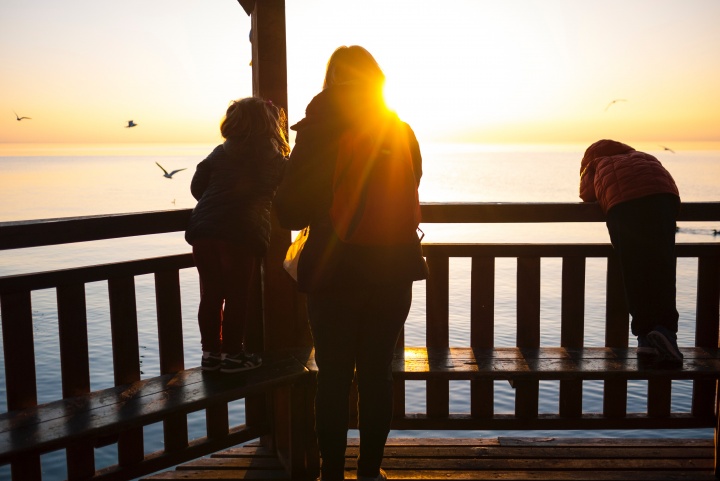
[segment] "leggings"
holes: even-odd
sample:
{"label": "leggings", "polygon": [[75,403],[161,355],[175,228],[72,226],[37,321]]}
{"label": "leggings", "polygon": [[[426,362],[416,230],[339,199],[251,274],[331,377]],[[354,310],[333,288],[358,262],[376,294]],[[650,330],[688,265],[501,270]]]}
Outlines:
{"label": "leggings", "polygon": [[246,321],[248,310],[250,288],[258,258],[246,248],[238,244],[220,240],[203,239],[193,242],[193,255],[200,279],[201,298],[198,313],[198,320],[203,351],[228,353],[233,354],[241,352],[243,348]]}

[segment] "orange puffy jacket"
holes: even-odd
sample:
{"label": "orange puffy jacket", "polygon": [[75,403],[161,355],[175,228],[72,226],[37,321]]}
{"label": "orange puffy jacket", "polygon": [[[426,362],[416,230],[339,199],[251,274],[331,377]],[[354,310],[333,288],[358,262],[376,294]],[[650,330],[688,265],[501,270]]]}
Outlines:
{"label": "orange puffy jacket", "polygon": [[679,191],[671,175],[654,156],[638,151],[627,145],[611,140],[601,140],[590,146],[586,151],[581,163],[580,178],[580,198],[586,202],[597,201],[605,214],[616,204],[650,195],[667,193],[679,196]]}

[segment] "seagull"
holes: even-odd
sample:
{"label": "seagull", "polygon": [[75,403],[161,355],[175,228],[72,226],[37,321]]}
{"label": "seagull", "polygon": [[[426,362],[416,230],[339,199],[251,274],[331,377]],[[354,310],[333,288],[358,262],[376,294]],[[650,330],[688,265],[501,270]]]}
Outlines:
{"label": "seagull", "polygon": [[609,107],[618,102],[625,101],[627,101],[627,99],[614,99],[606,106],[605,110],[606,112],[609,108]]}
{"label": "seagull", "polygon": [[186,170],[186,168],[184,168],[171,171],[173,172],[168,173],[166,169],[161,166],[158,162],[154,162],[163,170],[164,174],[164,178],[165,177],[169,179],[172,179],[173,175],[183,170]]}
{"label": "seagull", "polygon": [[13,110],[16,116],[16,120],[19,121],[23,120],[24,119],[32,119],[29,117],[24,117],[26,116],[21,117]]}
{"label": "seagull", "polygon": [[127,125],[126,128],[131,128],[136,126],[139,124],[136,124],[133,120],[129,120]]}
{"label": "seagull", "polygon": [[658,145],[664,149],[662,150],[668,151],[672,153],[675,153],[675,151],[665,146],[661,145]]}

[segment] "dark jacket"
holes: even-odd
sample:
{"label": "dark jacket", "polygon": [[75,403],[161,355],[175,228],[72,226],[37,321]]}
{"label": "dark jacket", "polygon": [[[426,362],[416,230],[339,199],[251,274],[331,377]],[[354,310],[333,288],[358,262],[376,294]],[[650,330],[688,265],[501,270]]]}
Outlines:
{"label": "dark jacket", "polygon": [[618,204],[656,194],[671,194],[679,198],[678,189],[671,175],[653,155],[638,151],[627,145],[613,140],[600,140],[587,149],[581,162],[580,196],[583,201],[590,202],[597,201],[605,213]]}
{"label": "dark jacket", "polygon": [[242,244],[258,255],[264,255],[270,240],[271,226],[270,213],[274,196],[287,161],[269,142],[258,145],[257,141],[249,141],[245,142],[229,139],[225,143],[216,147],[207,158],[198,164],[191,183],[191,192],[198,202],[192,213],[185,235],[187,242],[191,244],[198,239],[219,239]]}
{"label": "dark jacket", "polygon": [[[381,246],[362,246],[340,242],[330,222],[329,211],[333,197],[333,178],[338,150],[338,141],[343,132],[354,125],[372,122],[381,122],[388,114],[387,108],[376,100],[372,93],[356,85],[341,85],[325,89],[312,100],[306,110],[306,117],[290,128],[297,131],[295,143],[286,172],[274,202],[277,216],[282,227],[296,231],[310,225],[310,233],[298,264],[298,289],[307,292],[329,288],[354,288],[367,284],[378,284],[418,280],[427,278],[427,270],[419,242],[409,245]],[[408,124],[403,124],[407,130],[418,185],[422,174],[422,162],[418,141]]]}

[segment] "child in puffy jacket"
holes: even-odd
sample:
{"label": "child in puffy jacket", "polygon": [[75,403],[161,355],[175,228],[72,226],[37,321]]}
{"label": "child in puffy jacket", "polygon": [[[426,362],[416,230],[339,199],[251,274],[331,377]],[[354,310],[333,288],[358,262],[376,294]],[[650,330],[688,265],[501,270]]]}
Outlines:
{"label": "child in puffy jacket", "polygon": [[290,150],[285,134],[286,116],[282,109],[263,99],[252,97],[231,102],[220,128],[221,134],[226,140],[212,151],[208,157],[198,164],[191,183],[191,193],[198,201],[192,213],[184,236],[193,248],[193,257],[199,274],[201,295],[198,318],[203,353],[201,369],[231,373],[247,370],[260,366],[261,356],[245,351],[244,340],[250,288],[261,258],[265,253],[270,241],[272,202],[281,179]]}
{"label": "child in puffy jacket", "polygon": [[676,307],[676,270],[675,243],[676,221],[680,200],[678,189],[671,175],[655,157],[613,140],[601,140],[588,147],[581,162],[580,179],[580,196],[584,202],[597,201],[606,215],[606,223],[613,247],[620,259],[628,309],[632,317],[631,330],[638,340],[638,354],[658,354],[661,361],[681,363],[683,357],[677,346],[678,314]]}

